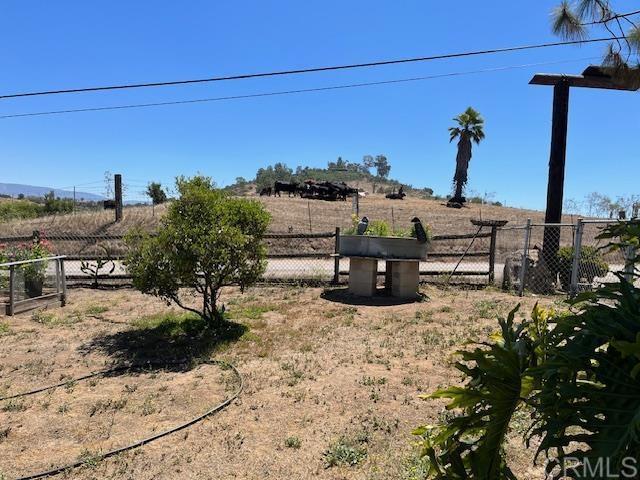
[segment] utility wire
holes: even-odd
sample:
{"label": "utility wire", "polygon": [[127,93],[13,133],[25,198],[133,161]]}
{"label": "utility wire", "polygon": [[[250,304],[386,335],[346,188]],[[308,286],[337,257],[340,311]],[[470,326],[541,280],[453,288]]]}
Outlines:
{"label": "utility wire", "polygon": [[372,82],[368,82],[303,89],[269,92],[241,95],[173,101],[112,106],[49,111],[1,115],[0,119],[64,114],[142,108],[211,102],[275,96],[336,90],[381,85],[396,84],[441,78],[502,71],[523,68],[588,60],[599,57],[586,57],[588,58],[550,62],[534,63],[501,67],[469,71],[455,72],[418,77]]}
{"label": "utility wire", "polygon": [[289,70],[277,71],[206,78],[171,81],[103,86],[18,93],[4,95],[0,95],[0,99],[62,94],[140,88],[191,84],[257,78],[291,75],[320,72],[373,67],[409,63],[421,62],[442,59],[456,58],[545,48],[560,46],[583,44],[625,39],[626,37],[614,37],[580,40],[556,42],[473,51],[401,59],[387,60],[363,63]]}

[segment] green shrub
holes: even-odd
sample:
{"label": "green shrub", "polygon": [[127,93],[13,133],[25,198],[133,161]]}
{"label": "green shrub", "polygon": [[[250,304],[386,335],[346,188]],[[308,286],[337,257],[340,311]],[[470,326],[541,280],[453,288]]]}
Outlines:
{"label": "green shrub", "polygon": [[[261,241],[270,220],[270,215],[258,201],[230,197],[215,187],[208,177],[197,176],[190,179],[180,178],[176,181],[180,197],[170,204],[156,235],[152,237],[141,231],[131,231],[126,240],[130,250],[126,261],[127,269],[132,276],[134,287],[144,293],[157,296],[168,302],[172,302],[184,309],[199,314],[211,326],[218,324],[223,320],[224,307],[220,307],[218,302],[222,286],[238,285],[243,289],[257,281],[266,267],[266,249]],[[189,289],[201,298],[200,306],[191,306],[186,303],[180,289]]]}
{"label": "green shrub", "polygon": [[12,200],[10,201],[4,201],[0,202],[0,222],[16,219],[26,219],[38,217],[43,212],[43,207],[37,204],[27,200]]}
{"label": "green shrub", "polygon": [[[578,279],[585,278],[588,282],[592,282],[595,277],[605,276],[609,269],[609,265],[604,259],[602,251],[596,247],[592,246],[582,246],[580,252],[580,260],[578,270]],[[574,248],[571,246],[560,247],[557,254],[560,284],[565,291],[568,291],[571,279],[571,271],[573,267]]]}
{"label": "green shrub", "polygon": [[[416,237],[415,228],[413,225],[409,228],[402,228],[392,229],[386,221],[382,220],[371,220],[364,235],[369,236],[391,237],[414,238]],[[358,224],[360,220],[356,215],[352,215],[352,226],[345,231],[345,235],[356,235]],[[422,224],[429,240],[431,237],[431,229],[429,225]]]}
{"label": "green shrub", "polygon": [[300,448],[302,443],[298,436],[291,436],[285,439],[285,446],[288,448],[298,449]]}
{"label": "green shrub", "polygon": [[62,198],[56,197],[54,192],[52,191],[44,195],[44,199],[43,214],[65,214],[73,212],[73,200],[68,198]]}
{"label": "green shrub", "polygon": [[323,453],[325,465],[326,468],[328,468],[341,465],[352,466],[356,465],[366,458],[367,454],[367,450],[363,440],[344,437],[341,437],[339,440],[331,444],[329,448]]}
{"label": "green shrub", "polygon": [[[462,360],[455,365],[467,379],[464,385],[445,388],[422,398],[445,398],[451,400],[446,409],[454,411],[439,424],[419,427],[413,433],[420,437],[421,456],[427,464],[425,478],[444,480],[453,478],[479,480],[504,478],[516,479],[508,465],[504,450],[505,439],[511,428],[517,429],[523,411],[533,417],[532,429],[526,429],[525,438],[528,445],[533,439],[538,446],[537,454],[547,458],[546,471],[550,478],[603,478],[603,472],[594,467],[604,464],[619,478],[623,478],[626,459],[640,459],[640,295],[640,289],[633,284],[639,276],[634,264],[633,278],[628,280],[620,273],[616,281],[580,295],[572,302],[574,308],[571,313],[561,314],[535,306],[530,320],[514,324],[515,310],[505,319],[500,321],[501,333],[473,349],[459,352]],[[598,238],[611,240],[610,248],[621,249],[640,244],[640,221],[608,227]],[[565,477],[552,469],[573,466]]]}

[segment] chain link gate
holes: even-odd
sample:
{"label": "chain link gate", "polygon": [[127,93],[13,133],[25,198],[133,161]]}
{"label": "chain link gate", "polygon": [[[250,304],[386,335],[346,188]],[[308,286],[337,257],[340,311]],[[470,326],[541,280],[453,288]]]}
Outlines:
{"label": "chain link gate", "polygon": [[[618,222],[613,220],[587,220],[579,219],[575,224],[569,223],[553,224],[533,223],[529,220],[525,225],[500,228],[498,246],[498,253],[504,255],[503,288],[515,290],[520,297],[526,292],[545,295],[563,293],[571,297],[582,291],[591,290],[606,282],[617,281],[616,273],[627,273],[628,265],[627,259],[634,252],[610,251],[605,248],[608,242],[597,238],[604,227]],[[517,246],[518,236],[520,241]]]}

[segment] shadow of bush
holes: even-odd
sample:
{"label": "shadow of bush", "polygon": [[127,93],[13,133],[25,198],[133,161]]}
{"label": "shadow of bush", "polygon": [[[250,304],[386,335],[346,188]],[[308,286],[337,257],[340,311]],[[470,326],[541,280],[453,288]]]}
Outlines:
{"label": "shadow of bush", "polygon": [[117,364],[137,364],[147,362],[187,362],[209,357],[215,350],[239,339],[249,330],[246,326],[232,321],[224,321],[218,328],[209,328],[203,319],[193,314],[181,314],[172,312],[142,318],[133,322],[133,328],[125,331],[99,336],[80,346],[79,351],[83,354],[98,352],[108,355]]}

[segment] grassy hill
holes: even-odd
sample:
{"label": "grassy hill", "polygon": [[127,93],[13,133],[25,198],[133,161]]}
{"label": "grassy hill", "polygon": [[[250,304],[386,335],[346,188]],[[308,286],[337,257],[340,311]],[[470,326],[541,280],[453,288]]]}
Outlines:
{"label": "grassy hill", "polygon": [[[380,219],[399,225],[408,226],[410,219],[415,215],[430,224],[436,234],[467,232],[472,231],[471,218],[505,219],[512,225],[523,225],[529,217],[535,222],[543,222],[544,212],[491,205],[469,204],[463,209],[449,209],[439,200],[419,198],[409,196],[402,201],[387,200],[381,193],[360,198],[360,216],[366,215],[371,219]],[[74,232],[78,234],[122,234],[134,226],[153,231],[167,206],[138,206],[124,208],[123,222],[114,223],[114,211],[83,212],[75,214],[55,215],[23,220],[10,220],[0,223],[0,236],[27,235],[37,228],[48,232]],[[350,227],[353,208],[351,200],[333,202],[286,197],[255,197],[264,204],[273,217],[270,230],[274,232],[321,232],[332,231],[337,227]],[[563,221],[572,222],[572,216],[565,216]],[[311,228],[308,224],[311,217]]]}

